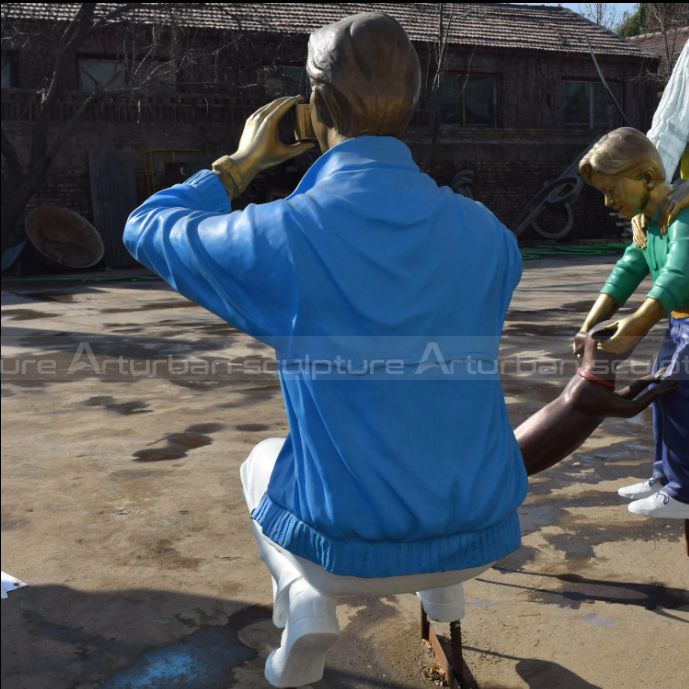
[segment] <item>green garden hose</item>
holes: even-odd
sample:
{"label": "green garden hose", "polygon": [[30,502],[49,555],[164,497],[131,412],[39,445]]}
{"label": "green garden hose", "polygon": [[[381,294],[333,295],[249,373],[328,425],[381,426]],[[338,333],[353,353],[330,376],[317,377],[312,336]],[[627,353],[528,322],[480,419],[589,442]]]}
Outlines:
{"label": "green garden hose", "polygon": [[614,255],[627,248],[628,245],[624,243],[608,243],[606,244],[600,244],[584,246],[537,244],[533,247],[521,252],[522,260],[533,260],[542,257],[551,257],[580,256]]}

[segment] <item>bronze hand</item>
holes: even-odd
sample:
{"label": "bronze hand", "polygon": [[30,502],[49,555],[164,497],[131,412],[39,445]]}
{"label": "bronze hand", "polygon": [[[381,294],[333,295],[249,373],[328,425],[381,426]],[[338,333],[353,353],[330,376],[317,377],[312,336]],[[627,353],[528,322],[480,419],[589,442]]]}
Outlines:
{"label": "bronze hand", "polygon": [[300,96],[277,99],[259,109],[247,119],[237,151],[230,156],[224,156],[213,164],[213,169],[223,182],[229,197],[233,198],[241,193],[256,175],[263,170],[281,163],[303,153],[314,146],[313,142],[286,144],[281,141],[278,134],[278,126],[281,119],[293,106],[303,100]]}
{"label": "bronze hand", "polygon": [[633,217],[631,222],[633,234],[633,242],[636,247],[643,250],[647,248],[647,221],[644,214],[640,213]]}
{"label": "bronze hand", "polygon": [[689,180],[686,180],[676,187],[665,196],[660,204],[659,211],[658,222],[660,229],[663,234],[667,233],[669,224],[671,223],[678,212],[683,209],[689,207]]}
{"label": "bronze hand", "polygon": [[584,323],[574,339],[573,348],[573,353],[578,356],[582,355],[586,338],[586,333],[597,324],[610,318],[615,314],[620,307],[620,304],[607,294],[601,293],[592,307]]}
{"label": "bronze hand", "polygon": [[611,337],[598,343],[598,348],[603,351],[614,353],[622,353],[632,348],[647,334],[649,330],[665,316],[665,311],[658,300],[648,297],[634,314],[610,324],[601,331],[605,333],[610,333]]}

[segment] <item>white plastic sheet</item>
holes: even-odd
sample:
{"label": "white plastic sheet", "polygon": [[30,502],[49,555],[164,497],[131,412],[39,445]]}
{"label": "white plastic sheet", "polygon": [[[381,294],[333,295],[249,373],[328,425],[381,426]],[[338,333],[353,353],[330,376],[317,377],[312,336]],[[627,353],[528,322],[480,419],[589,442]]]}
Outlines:
{"label": "white plastic sheet", "polygon": [[8,596],[8,592],[15,590],[22,587],[26,586],[27,584],[12,576],[2,571],[2,577],[1,598],[5,600]]}

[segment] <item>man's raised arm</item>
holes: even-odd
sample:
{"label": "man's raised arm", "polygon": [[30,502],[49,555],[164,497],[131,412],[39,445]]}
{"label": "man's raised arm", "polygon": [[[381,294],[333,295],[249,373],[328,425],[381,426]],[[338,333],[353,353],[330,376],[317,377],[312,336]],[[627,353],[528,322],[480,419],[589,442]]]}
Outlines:
{"label": "man's raised arm", "polygon": [[282,98],[262,108],[248,118],[238,151],[217,161],[213,171],[201,171],[185,182],[155,194],[131,214],[125,226],[123,240],[130,253],[141,263],[159,275],[180,293],[257,338],[288,334],[296,303],[296,298],[290,249],[285,230],[284,215],[288,212],[284,203],[252,205],[243,211],[231,212],[230,198],[240,193],[259,171],[304,152],[311,144],[285,145],[277,137],[277,126],[280,119],[300,98]]}

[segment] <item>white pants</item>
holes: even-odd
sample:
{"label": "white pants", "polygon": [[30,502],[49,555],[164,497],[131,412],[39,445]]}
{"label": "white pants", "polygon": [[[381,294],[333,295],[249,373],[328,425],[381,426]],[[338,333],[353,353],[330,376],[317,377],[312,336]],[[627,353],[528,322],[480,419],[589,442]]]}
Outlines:
{"label": "white pants", "polygon": [[[379,578],[365,578],[337,575],[327,571],[317,564],[289,552],[265,536],[257,523],[252,519],[252,526],[258,544],[260,557],[267,566],[273,579],[274,597],[276,603],[282,589],[298,578],[302,578],[321,594],[330,597],[353,595],[373,597],[416,592],[423,604],[425,610],[431,619],[442,622],[449,622],[464,618],[464,597],[462,583],[479,575],[491,567],[493,563],[467,569]],[[266,491],[278,455],[284,442],[283,438],[273,438],[262,441],[254,448],[240,470],[245,500],[251,513],[258,506]]]}

